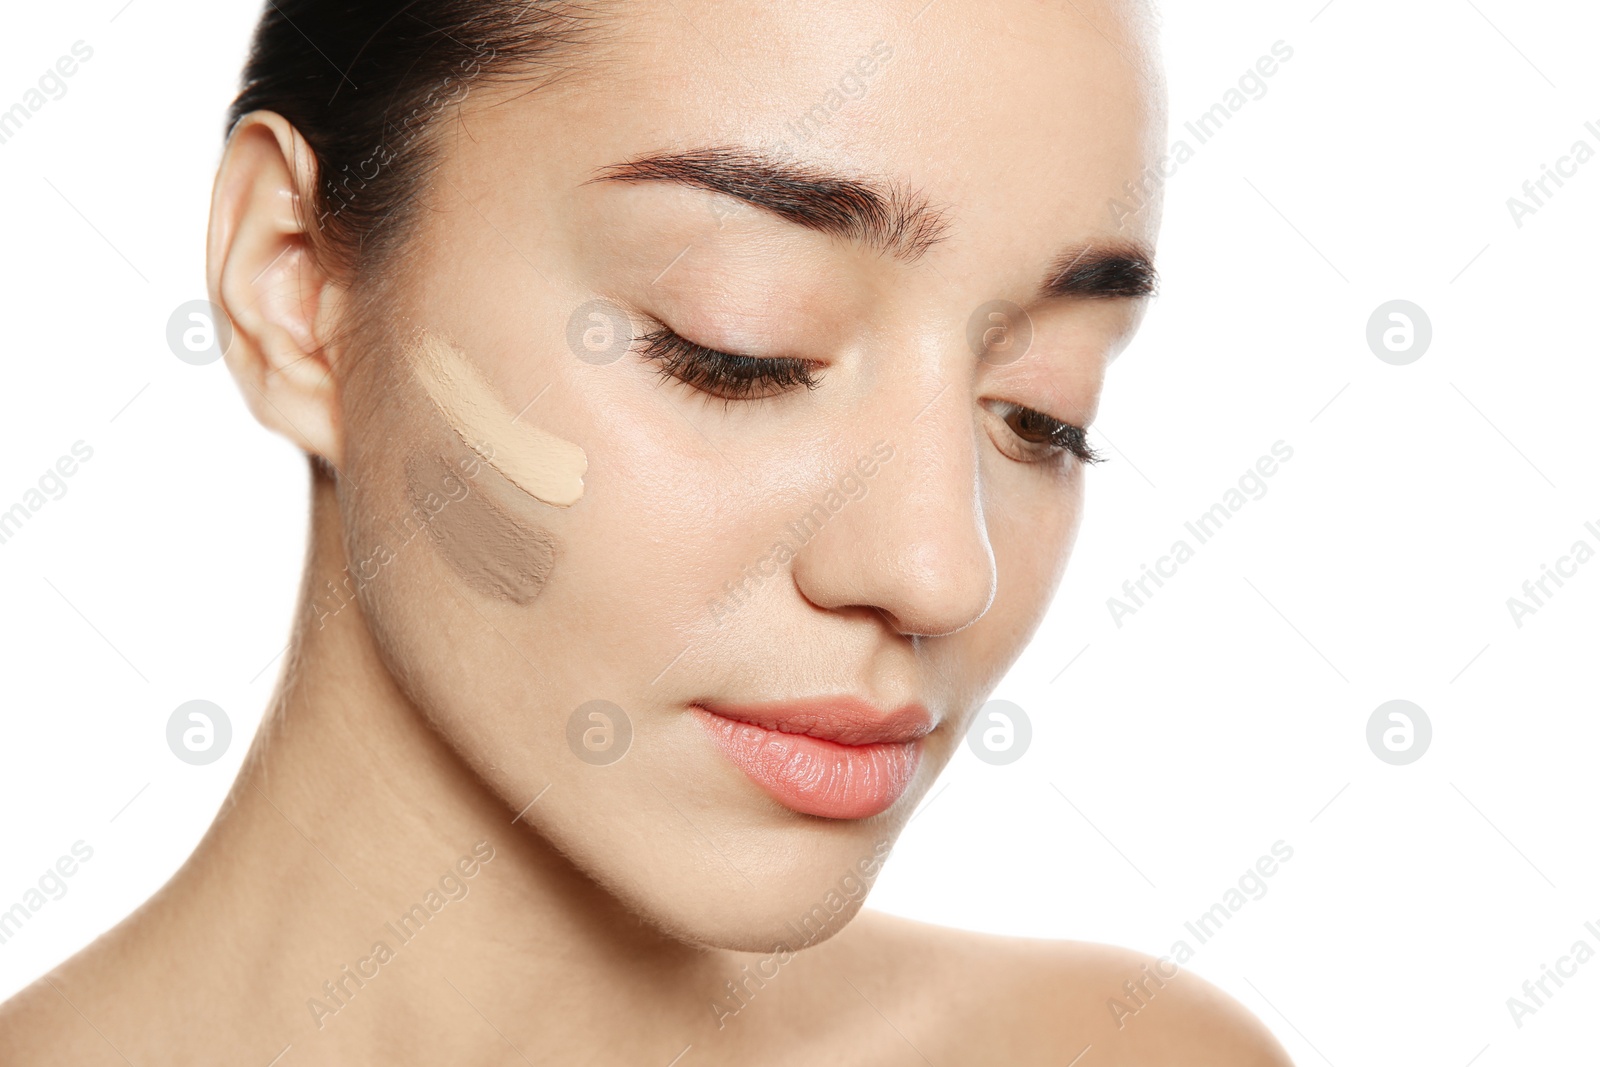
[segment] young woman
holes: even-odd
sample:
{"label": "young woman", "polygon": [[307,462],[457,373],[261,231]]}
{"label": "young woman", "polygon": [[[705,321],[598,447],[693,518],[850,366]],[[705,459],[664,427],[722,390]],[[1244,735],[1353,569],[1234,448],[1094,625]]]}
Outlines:
{"label": "young woman", "polygon": [[542,0],[277,0],[262,17],[215,186],[207,260],[211,299],[233,326],[227,362],[256,416],[311,457],[313,518],[302,608],[277,695],[229,801],[189,863],[138,913],[0,1009],[8,1064],[1176,1064],[1285,1065],[1287,1058],[1257,1021],[1203,981],[1123,949],[981,936],[856,911],[897,835],[1040,620],[1069,556],[1092,452],[1085,440],[1108,364],[1130,339],[1152,288],[1156,214],[1107,211],[1159,152],[1165,119],[1147,12],[1138,3],[1028,0],[549,2]]}

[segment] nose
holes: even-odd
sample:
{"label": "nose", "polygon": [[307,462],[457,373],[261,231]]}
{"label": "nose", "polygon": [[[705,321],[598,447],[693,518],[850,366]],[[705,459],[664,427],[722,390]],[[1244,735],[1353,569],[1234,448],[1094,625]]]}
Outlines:
{"label": "nose", "polygon": [[809,602],[823,609],[871,608],[880,611],[899,632],[908,636],[945,636],[973,624],[990,608],[997,586],[995,562],[984,515],[979,474],[979,432],[964,390],[952,383],[933,386],[906,397],[902,417],[884,417],[880,435],[853,435],[857,441],[870,441],[850,467],[865,490],[845,501],[807,540],[792,563],[796,583]]}

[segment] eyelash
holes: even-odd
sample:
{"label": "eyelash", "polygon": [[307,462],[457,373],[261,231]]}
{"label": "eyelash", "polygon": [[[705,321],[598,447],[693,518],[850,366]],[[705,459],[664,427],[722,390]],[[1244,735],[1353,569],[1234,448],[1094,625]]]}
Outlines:
{"label": "eyelash", "polygon": [[[1081,427],[1063,422],[1040,412],[1011,403],[1002,405],[1010,410],[1003,418],[1018,437],[1031,446],[1037,447],[1041,445],[1070,453],[1087,466],[1104,462],[1106,457],[1088,443],[1086,431]],[[1011,417],[1017,417],[1030,432],[1032,436],[1024,436],[1023,429],[1011,424]]]}
{"label": "eyelash", "polygon": [[[691,342],[664,325],[638,339],[636,349],[642,358],[654,362],[661,377],[675,379],[708,395],[728,401],[768,398],[800,386],[812,391],[822,382],[808,361],[788,357],[764,358],[732,354]],[[1085,465],[1103,462],[1105,457],[1088,444],[1085,430],[1037,411],[1006,402],[1007,414],[1003,417],[1017,438],[1027,446],[1052,448],[1072,455]],[[1012,417],[1018,418],[1023,427],[1011,426]]]}
{"label": "eyelash", "polygon": [[791,358],[761,358],[730,354],[689,341],[668,328],[663,327],[640,338],[638,351],[643,358],[657,363],[659,375],[676,379],[702,392],[726,401],[760,399],[803,386],[808,390],[816,388],[821,380],[807,361]]}

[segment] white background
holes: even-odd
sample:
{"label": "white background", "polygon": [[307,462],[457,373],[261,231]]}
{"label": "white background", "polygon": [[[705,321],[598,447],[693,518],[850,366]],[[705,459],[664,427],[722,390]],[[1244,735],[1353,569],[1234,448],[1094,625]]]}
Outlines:
{"label": "white background", "polygon": [[[1063,589],[1039,637],[995,694],[1027,709],[1035,739],[1019,763],[993,768],[963,750],[905,834],[870,903],[908,916],[989,931],[1113,942],[1164,954],[1179,937],[1198,949],[1190,965],[1259,1013],[1301,1065],[1555,1064],[1594,1057],[1600,959],[1516,1028],[1505,1001],[1600,922],[1593,824],[1598,560],[1516,627],[1505,602],[1600,521],[1594,430],[1597,159],[1517,228],[1505,201],[1600,123],[1593,5],[1495,0],[1232,2],[1167,4],[1165,42],[1174,124],[1197,152],[1170,182],[1160,257],[1165,293],[1110,379],[1098,440],[1114,459],[1090,475],[1090,514]],[[166,348],[166,318],[179,303],[203,296],[203,239],[210,184],[255,5],[211,0],[10,5],[0,37],[0,109],[11,105],[80,38],[95,55],[0,153],[6,358],[0,457],[0,511],[81,439],[94,456],[0,553],[4,696],[0,700],[0,908],[11,905],[80,838],[95,856],[0,954],[0,998],[18,989],[132,910],[177,868],[218,809],[274,682],[301,565],[306,516],[304,463],[250,420],[222,365],[188,367]],[[1105,603],[1281,439],[1294,458],[1137,613],[1115,624]],[[236,739],[223,761],[197,769],[175,761],[163,739],[171,709],[202,696],[232,715]],[[1424,307],[1434,327],[1431,349],[1407,367],[1380,362],[1364,340],[1373,309],[1397,297]],[[1395,697],[1423,706],[1435,733],[1423,759],[1391,767],[1367,749],[1367,717]],[[1199,146],[1181,125],[1208,109],[1279,39],[1295,53],[1212,141]],[[1202,946],[1184,930],[1280,839],[1295,853],[1213,940]]]}

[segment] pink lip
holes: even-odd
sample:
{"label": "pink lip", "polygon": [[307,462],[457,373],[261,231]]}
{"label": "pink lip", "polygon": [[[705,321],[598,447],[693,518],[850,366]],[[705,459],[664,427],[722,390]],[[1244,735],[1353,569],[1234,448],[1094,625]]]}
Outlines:
{"label": "pink lip", "polygon": [[860,699],[846,696],[761,704],[731,705],[700,703],[690,709],[724,754],[771,797],[798,813],[836,819],[860,819],[883,813],[905,794],[921,760],[923,738],[935,725],[924,707],[910,703],[887,713]]}

